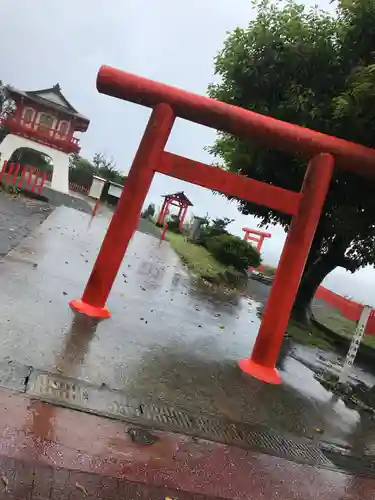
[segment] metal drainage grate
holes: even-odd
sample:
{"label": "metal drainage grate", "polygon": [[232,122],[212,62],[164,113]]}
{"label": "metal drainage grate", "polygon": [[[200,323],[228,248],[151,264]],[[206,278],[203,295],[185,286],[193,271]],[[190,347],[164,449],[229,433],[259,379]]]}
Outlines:
{"label": "metal drainage grate", "polygon": [[127,398],[122,392],[98,387],[62,376],[35,371],[31,374],[27,391],[28,395],[63,406],[113,418],[145,427],[176,432],[226,444],[232,445],[287,459],[295,462],[326,467],[334,467],[329,458],[325,456],[317,445],[307,440],[280,436],[264,427],[230,421],[207,415],[194,415],[181,410],[164,405],[158,405],[151,403],[145,403]]}
{"label": "metal drainage grate", "polygon": [[146,419],[148,425],[155,424],[165,429],[172,430],[227,444],[231,444],[301,463],[323,466],[332,466],[330,460],[326,458],[317,445],[306,440],[299,440],[282,437],[259,426],[228,421],[213,417],[192,415],[175,409],[164,406],[141,404],[142,417]]}

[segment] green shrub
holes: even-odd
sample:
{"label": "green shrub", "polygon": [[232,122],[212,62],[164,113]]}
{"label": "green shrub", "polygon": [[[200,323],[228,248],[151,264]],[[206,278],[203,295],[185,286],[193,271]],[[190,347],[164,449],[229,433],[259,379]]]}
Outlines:
{"label": "green shrub", "polygon": [[243,272],[250,266],[257,267],[261,264],[261,259],[258,251],[248,243],[236,236],[228,234],[221,234],[223,235],[213,237],[206,240],[205,245],[212,255],[221,263],[227,266],[231,266],[238,271]]}
{"label": "green shrub", "polygon": [[207,242],[214,237],[219,236],[224,234],[228,234],[226,227],[234,220],[227,218],[222,219],[218,218],[211,221],[207,219],[206,223],[201,226],[199,237],[197,241],[197,244],[207,247]]}
{"label": "green shrub", "polygon": [[179,227],[180,223],[179,219],[177,215],[171,215],[169,220],[168,223],[168,230],[175,233],[179,233]]}
{"label": "green shrub", "polygon": [[141,217],[144,219],[151,219],[154,217],[155,213],[155,205],[153,204],[149,204],[149,205],[145,211],[141,214]]}

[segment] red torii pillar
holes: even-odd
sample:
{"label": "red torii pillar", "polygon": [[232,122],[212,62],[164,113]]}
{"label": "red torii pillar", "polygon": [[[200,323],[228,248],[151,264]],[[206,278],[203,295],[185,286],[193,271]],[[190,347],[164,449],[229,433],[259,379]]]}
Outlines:
{"label": "red torii pillar", "polygon": [[166,196],[165,198],[162,207],[162,208],[159,214],[157,222],[160,225],[164,225],[166,215],[168,214],[170,202]]}

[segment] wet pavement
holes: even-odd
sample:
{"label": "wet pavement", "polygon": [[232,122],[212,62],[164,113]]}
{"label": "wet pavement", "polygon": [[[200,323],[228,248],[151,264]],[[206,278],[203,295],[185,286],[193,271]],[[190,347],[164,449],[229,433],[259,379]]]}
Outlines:
{"label": "wet pavement", "polygon": [[148,432],[133,426],[35,401],[30,401],[26,396],[0,391],[0,406],[8,411],[0,412],[0,487],[5,486],[0,497],[6,499],[67,499],[98,498],[105,499],[202,500],[206,498],[219,498],[242,500],[360,500],[372,500],[375,489],[375,480],[351,476],[337,471],[298,464],[286,460],[200,439],[195,439],[174,433],[155,431]]}
{"label": "wet pavement", "polygon": [[[96,217],[89,229],[89,216],[67,208],[58,208],[31,237],[26,239],[4,259],[0,266],[0,300],[1,355],[5,363],[16,362],[22,367],[30,367],[30,390],[34,397],[42,397],[44,372],[70,381],[71,399],[83,382],[97,389],[116,390],[116,394],[148,404],[157,403],[196,415],[211,415],[270,429],[280,434],[312,438],[314,442],[334,442],[341,446],[352,446],[357,454],[375,454],[374,423],[371,416],[346,407],[314,378],[314,373],[302,362],[286,353],[280,365],[283,379],[283,386],[271,386],[242,374],[237,367],[237,362],[251,351],[259,326],[260,301],[224,293],[220,297],[192,280],[166,241],[161,246],[156,238],[139,232],[135,234],[107,304],[114,317],[100,323],[75,314],[68,308],[68,301],[80,297],[96,256],[108,222],[105,216]],[[55,390],[53,401],[64,404],[61,386],[55,379],[50,387]],[[82,402],[82,409],[92,412],[102,404],[100,397],[93,395],[89,410]],[[300,358],[314,354],[305,348],[299,354]],[[76,398],[75,408],[81,404]]]}
{"label": "wet pavement", "polygon": [[6,255],[10,250],[14,248],[27,236],[38,227],[41,222],[51,213],[52,209],[48,204],[34,200],[30,200],[22,197],[9,195],[0,190],[0,258]]}

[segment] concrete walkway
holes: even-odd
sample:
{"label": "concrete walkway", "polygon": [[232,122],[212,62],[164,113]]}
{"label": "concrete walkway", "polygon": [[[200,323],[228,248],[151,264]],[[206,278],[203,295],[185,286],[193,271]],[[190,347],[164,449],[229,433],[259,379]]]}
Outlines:
{"label": "concrete walkway", "polygon": [[[250,352],[259,326],[259,302],[234,295],[215,296],[192,280],[167,243],[160,244],[155,237],[139,233],[135,234],[107,304],[114,315],[110,320],[97,322],[73,313],[68,306],[68,301],[81,295],[107,227],[108,217],[97,216],[89,228],[89,216],[71,209],[59,208],[35,232],[8,255],[0,265],[0,323],[1,335],[0,386],[23,392],[32,398],[148,427],[174,431],[179,434],[204,437],[220,447],[231,442],[248,457],[252,448],[267,453],[277,468],[282,456],[295,462],[292,468],[308,463],[320,466],[313,474],[339,474],[336,467],[353,470],[336,460],[346,453],[353,457],[366,455],[368,463],[375,454],[375,438],[372,418],[348,408],[320,385],[308,368],[287,354],[280,365],[284,382],[281,388],[267,385],[244,375],[238,370],[236,361]],[[207,451],[199,454],[201,464],[212,453]],[[219,492],[209,491],[210,495],[223,495]]]}

